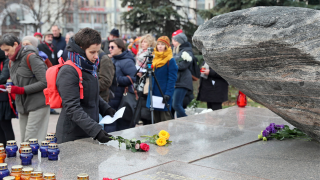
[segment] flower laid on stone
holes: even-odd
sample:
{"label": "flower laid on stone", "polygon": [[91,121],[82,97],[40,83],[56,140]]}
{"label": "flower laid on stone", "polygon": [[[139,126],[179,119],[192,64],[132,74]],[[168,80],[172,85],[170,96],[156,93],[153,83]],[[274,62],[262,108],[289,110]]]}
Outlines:
{"label": "flower laid on stone", "polygon": [[120,148],[122,143],[125,143],[126,147],[126,149],[131,149],[132,152],[145,152],[149,151],[150,148],[148,144],[144,143],[140,140],[133,139],[129,140],[130,139],[124,139],[124,138],[120,136],[116,136],[116,137],[113,136],[110,138],[119,142],[119,148]]}
{"label": "flower laid on stone", "polygon": [[165,146],[165,145],[167,146],[173,142],[171,141],[169,141],[170,135],[167,131],[161,130],[159,133],[152,136],[144,135],[140,137],[143,137],[147,138],[141,141],[144,142],[148,141],[152,144],[154,144],[160,146]]}
{"label": "flower laid on stone", "polygon": [[[107,178],[103,178],[103,180],[115,180],[117,179]],[[121,180],[119,177],[117,180]]]}
{"label": "flower laid on stone", "polygon": [[266,140],[274,138],[278,140],[291,139],[296,139],[298,138],[302,139],[311,140],[311,138],[303,132],[300,130],[296,128],[292,129],[288,128],[290,127],[286,125],[276,125],[275,123],[271,123],[265,130],[261,131],[261,134],[258,135],[258,139],[262,139],[264,141],[268,141]]}

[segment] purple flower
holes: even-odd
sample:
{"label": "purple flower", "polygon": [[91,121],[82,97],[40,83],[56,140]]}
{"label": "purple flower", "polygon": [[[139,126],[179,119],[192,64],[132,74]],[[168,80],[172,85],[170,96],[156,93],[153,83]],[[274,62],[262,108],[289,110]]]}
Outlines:
{"label": "purple flower", "polygon": [[263,136],[266,137],[270,134],[269,133],[267,130],[264,130],[262,133]]}
{"label": "purple flower", "polygon": [[276,126],[275,123],[271,123],[270,126],[271,127],[275,127]]}
{"label": "purple flower", "polygon": [[276,129],[272,129],[271,133],[277,133],[277,130]]}
{"label": "purple flower", "polygon": [[280,124],[280,128],[283,129],[284,127],[283,123],[281,126]]}
{"label": "purple flower", "polygon": [[273,130],[271,129],[275,129],[269,126],[265,129],[270,132]]}

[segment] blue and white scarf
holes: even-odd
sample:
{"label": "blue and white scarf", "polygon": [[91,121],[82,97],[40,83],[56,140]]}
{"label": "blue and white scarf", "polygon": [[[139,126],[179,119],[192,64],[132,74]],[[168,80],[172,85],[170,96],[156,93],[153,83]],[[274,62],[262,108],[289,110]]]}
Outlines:
{"label": "blue and white scarf", "polygon": [[84,71],[86,71],[92,74],[93,76],[97,78],[97,70],[99,63],[99,58],[97,59],[95,63],[90,62],[90,61],[83,57],[78,53],[74,52],[68,52],[68,59],[69,59],[79,68]]}

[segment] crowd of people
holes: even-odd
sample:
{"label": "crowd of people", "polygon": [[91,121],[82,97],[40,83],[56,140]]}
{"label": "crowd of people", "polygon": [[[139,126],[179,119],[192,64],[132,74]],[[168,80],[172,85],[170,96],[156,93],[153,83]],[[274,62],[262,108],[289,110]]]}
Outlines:
{"label": "crowd of people", "polygon": [[[76,33],[69,32],[63,37],[58,26],[54,25],[49,32],[41,33],[37,32],[30,36],[25,36],[21,41],[15,36],[11,34],[4,34],[0,39],[0,143],[6,144],[6,141],[15,139],[11,121],[12,118],[19,118],[21,141],[27,141],[32,138],[37,138],[39,142],[44,141],[47,131],[50,114],[59,114],[54,109],[50,109],[50,103],[46,102],[46,96],[43,91],[49,83],[46,78],[47,68],[60,67],[54,83],[61,100],[62,107],[56,127],[56,136],[59,143],[90,137],[104,143],[111,140],[108,133],[134,127],[139,121],[145,124],[151,124],[150,108],[153,96],[161,97],[164,108],[154,108],[154,124],[173,119],[175,112],[177,118],[188,116],[185,111],[186,105],[190,103],[193,98],[193,81],[197,79],[192,73],[191,67],[196,58],[193,53],[191,44],[181,29],[173,32],[171,39],[166,36],[161,36],[156,39],[153,35],[149,34],[138,37],[133,37],[128,40],[119,38],[120,34],[119,29],[112,29],[107,39],[103,41],[98,31],[90,28],[85,28]],[[204,63],[207,68],[201,71],[199,93],[196,99],[207,102],[208,107],[214,110],[221,109],[222,102],[228,100],[228,83],[212,69]],[[100,126],[99,121],[106,115],[113,116],[120,107],[126,93],[135,94],[139,99],[134,117],[129,121],[121,118],[111,124]],[[154,76],[149,77],[146,70],[151,68]],[[147,61],[152,56],[152,65],[148,68]],[[143,90],[137,93],[137,86],[142,86]],[[153,83],[152,89],[148,88],[150,83]],[[155,83],[157,79],[159,86]],[[65,62],[63,66],[58,66]]]}

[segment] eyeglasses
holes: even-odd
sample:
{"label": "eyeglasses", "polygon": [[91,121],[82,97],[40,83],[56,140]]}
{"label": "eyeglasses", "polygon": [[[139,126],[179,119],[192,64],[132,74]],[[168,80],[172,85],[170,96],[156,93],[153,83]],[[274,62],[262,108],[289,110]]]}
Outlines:
{"label": "eyeglasses", "polygon": [[115,46],[109,46],[108,49],[112,49],[113,51],[114,47]]}

